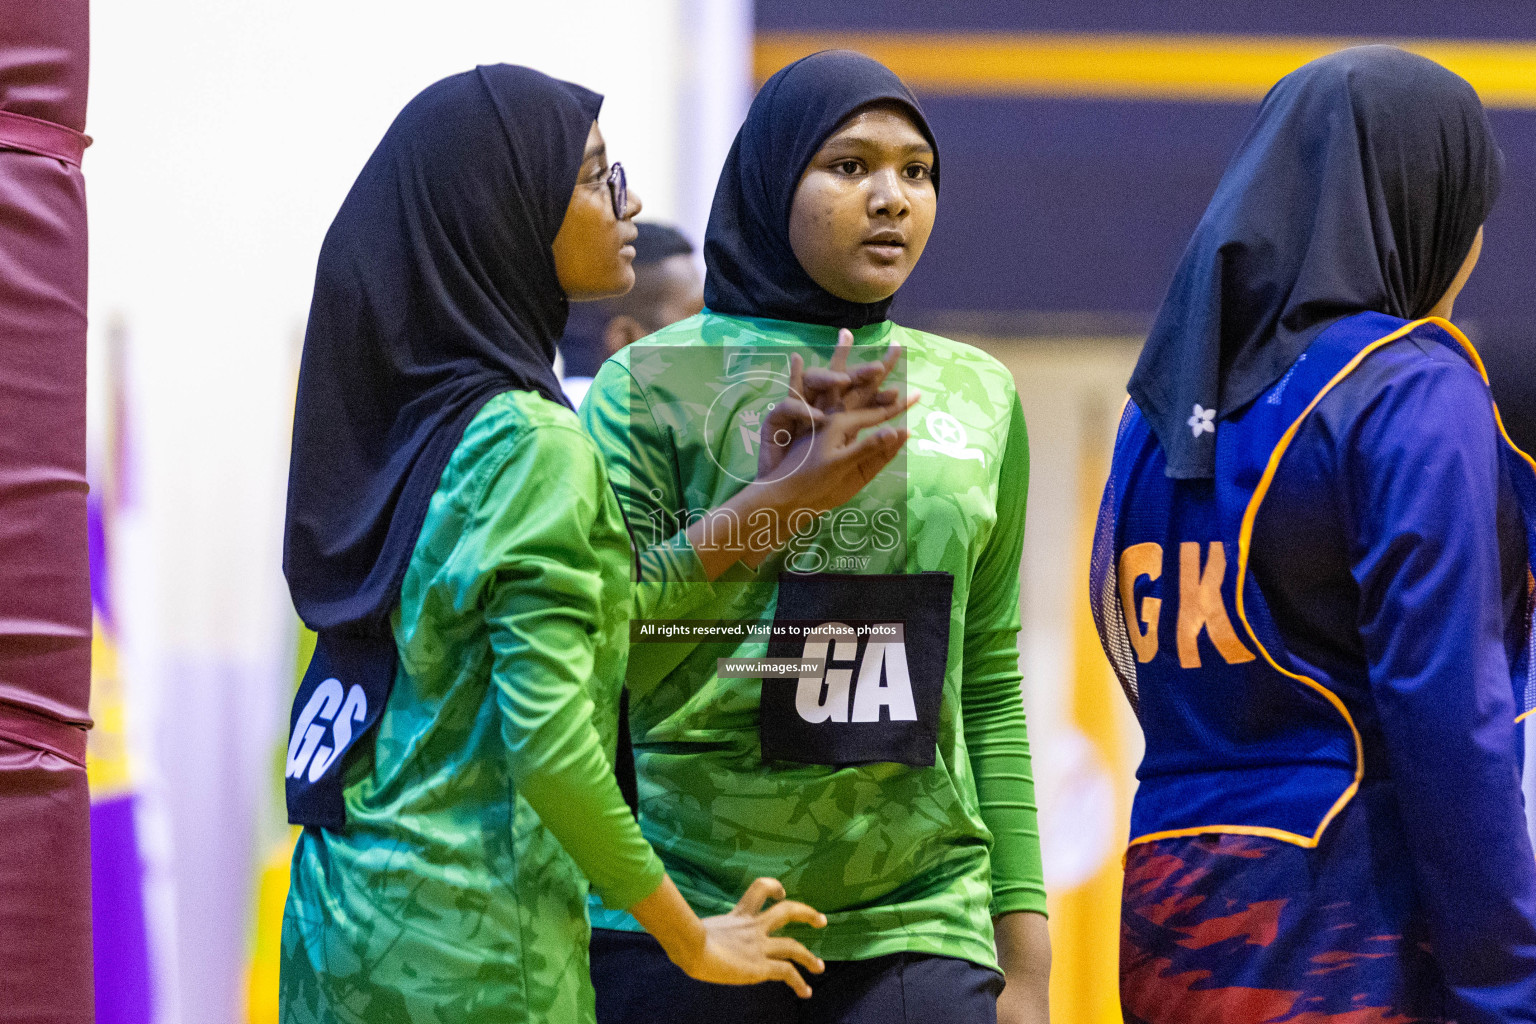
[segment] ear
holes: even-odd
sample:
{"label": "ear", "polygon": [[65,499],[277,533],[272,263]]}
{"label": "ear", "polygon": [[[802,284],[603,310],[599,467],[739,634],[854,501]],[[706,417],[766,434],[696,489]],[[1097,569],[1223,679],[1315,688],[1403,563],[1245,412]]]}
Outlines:
{"label": "ear", "polygon": [[652,332],[636,319],[626,314],[622,314],[611,318],[604,331],[604,341],[607,352],[611,356],[630,344],[648,335]]}

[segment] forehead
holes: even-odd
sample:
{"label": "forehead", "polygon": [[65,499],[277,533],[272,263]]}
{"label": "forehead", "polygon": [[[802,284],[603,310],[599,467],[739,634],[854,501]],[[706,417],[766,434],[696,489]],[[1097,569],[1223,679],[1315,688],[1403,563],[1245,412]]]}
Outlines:
{"label": "forehead", "polygon": [[859,111],[840,124],[823,144],[823,148],[836,144],[870,144],[911,149],[931,150],[931,146],[907,112],[897,106],[878,106]]}

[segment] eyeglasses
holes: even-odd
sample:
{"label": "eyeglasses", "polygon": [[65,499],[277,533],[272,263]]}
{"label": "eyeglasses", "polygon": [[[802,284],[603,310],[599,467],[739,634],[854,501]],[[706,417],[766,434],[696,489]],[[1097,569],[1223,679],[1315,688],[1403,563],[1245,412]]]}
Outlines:
{"label": "eyeglasses", "polygon": [[627,181],[626,175],[621,163],[615,161],[610,167],[606,180],[606,185],[609,191],[615,218],[620,220],[624,219],[628,204]]}

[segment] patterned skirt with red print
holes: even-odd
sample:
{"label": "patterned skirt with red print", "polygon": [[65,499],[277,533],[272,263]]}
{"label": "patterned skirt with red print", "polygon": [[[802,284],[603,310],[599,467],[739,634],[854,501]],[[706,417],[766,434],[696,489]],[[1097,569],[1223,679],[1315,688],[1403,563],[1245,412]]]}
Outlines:
{"label": "patterned skirt with red print", "polygon": [[1367,785],[1330,826],[1313,850],[1270,838],[1212,834],[1133,844],[1127,855],[1121,938],[1121,996],[1126,1024],[1452,1024],[1446,1013],[1447,992],[1415,909],[1411,877],[1388,787]]}

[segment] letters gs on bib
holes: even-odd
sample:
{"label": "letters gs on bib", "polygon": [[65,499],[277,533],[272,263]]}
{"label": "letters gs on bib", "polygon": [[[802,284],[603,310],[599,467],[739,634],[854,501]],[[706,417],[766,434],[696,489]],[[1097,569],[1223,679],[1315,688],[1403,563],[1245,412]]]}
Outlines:
{"label": "letters gs on bib", "polygon": [[763,759],[813,764],[838,765],[890,762],[925,768],[935,764],[937,729],[948,656],[953,575],[940,572],[905,574],[782,573],[780,577],[773,636],[767,656],[825,660],[820,676],[763,679],[759,728]]}
{"label": "letters gs on bib", "polygon": [[[318,781],[328,767],[336,761],[351,743],[353,722],[361,723],[366,716],[368,705],[366,695],[361,686],[353,684],[343,698],[343,684],[336,677],[328,677],[316,687],[292,728],[286,761],[285,779],[303,777],[312,783]],[[327,724],[332,738],[331,746],[320,746],[327,733]]]}
{"label": "letters gs on bib", "polygon": [[392,636],[323,631],[294,701],[285,766],[285,793],[290,823],[339,830],[345,827],[345,807],[342,794],[345,770],[364,739],[369,743],[392,687],[398,656]]}

